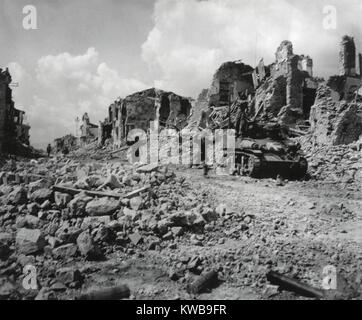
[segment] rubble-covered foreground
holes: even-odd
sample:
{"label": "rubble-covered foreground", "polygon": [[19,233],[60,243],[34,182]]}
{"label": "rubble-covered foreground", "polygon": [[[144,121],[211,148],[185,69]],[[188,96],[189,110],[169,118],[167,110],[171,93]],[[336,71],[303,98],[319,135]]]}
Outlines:
{"label": "rubble-covered foreground", "polygon": [[[100,289],[128,285],[118,290],[119,297],[136,299],[209,298],[214,299],[297,298],[301,297],[267,282],[266,275],[271,270],[293,277],[315,288],[321,288],[324,266],[334,265],[339,273],[338,289],[344,298],[358,298],[362,292],[359,264],[361,259],[362,197],[358,185],[333,184],[311,181],[277,183],[273,180],[258,180],[242,177],[220,177],[213,173],[206,179],[199,170],[193,169],[173,172],[170,168],[150,165],[136,168],[118,161],[108,162],[83,161],[64,157],[56,157],[25,162],[7,162],[2,168],[0,183],[0,299],[56,299],[95,298]],[[201,277],[208,277],[210,271],[218,277],[212,286],[205,285],[205,290],[198,290],[194,281]],[[29,289],[26,285],[28,278],[24,271],[36,270],[37,289]]]}

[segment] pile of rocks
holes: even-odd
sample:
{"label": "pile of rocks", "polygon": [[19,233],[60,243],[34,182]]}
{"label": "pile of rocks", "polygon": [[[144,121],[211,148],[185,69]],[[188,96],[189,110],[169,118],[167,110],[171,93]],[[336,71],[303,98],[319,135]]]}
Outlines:
{"label": "pile of rocks", "polygon": [[[82,281],[79,270],[68,265],[74,266],[74,261],[97,261],[107,259],[107,255],[115,251],[133,255],[136,247],[143,250],[155,250],[160,245],[179,238],[185,233],[202,233],[207,225],[219,218],[216,210],[211,207],[202,191],[192,191],[184,178],[179,178],[166,167],[151,165],[136,168],[123,166],[119,163],[91,164],[82,165],[73,160],[56,159],[33,161],[29,163],[12,163],[3,168],[0,190],[0,276],[6,276],[7,282],[1,286],[0,298],[51,298],[54,292],[81,287]],[[22,287],[23,268],[28,265],[34,266],[38,274],[38,285],[45,290],[24,291]],[[33,179],[6,179],[11,176],[21,177],[24,172]]]}
{"label": "pile of rocks", "polygon": [[320,180],[324,180],[332,182],[349,183],[355,182],[357,186],[361,184],[362,180],[362,160],[361,143],[357,142],[347,145],[339,145],[335,146],[320,144],[313,144],[307,135],[299,139],[309,164],[309,172],[312,177]]}

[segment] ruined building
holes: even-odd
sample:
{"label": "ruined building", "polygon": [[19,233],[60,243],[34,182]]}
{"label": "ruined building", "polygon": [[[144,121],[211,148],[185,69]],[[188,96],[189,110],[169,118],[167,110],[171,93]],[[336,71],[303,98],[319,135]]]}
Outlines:
{"label": "ruined building", "polygon": [[78,138],[70,134],[67,135],[63,137],[59,138],[58,138],[54,140],[54,146],[55,152],[61,152],[64,150],[65,146],[69,151],[74,149],[78,147]]}
{"label": "ruined building", "polygon": [[89,143],[93,140],[97,138],[98,138],[98,129],[99,131],[98,125],[96,125],[90,122],[90,117],[89,119],[88,113],[85,113],[82,118],[82,123],[80,127],[80,145],[84,145]]}
{"label": "ruined building", "polygon": [[[330,144],[334,145],[349,144],[359,139],[362,135],[362,98],[360,95],[360,90],[362,83],[362,76],[361,63],[359,74],[356,71],[356,49],[353,37],[345,36],[341,40],[339,57],[340,57],[339,75],[331,76],[326,84],[320,85],[315,103],[311,110],[310,118],[312,137],[315,143],[320,144]],[[361,56],[359,53],[359,58],[361,61]]]}
{"label": "ruined building", "polygon": [[147,132],[150,127],[150,121],[157,121],[160,127],[174,128],[180,130],[186,126],[191,109],[191,104],[188,98],[182,97],[171,92],[167,92],[153,88],[132,94],[123,99],[119,99],[110,105],[108,111],[108,117],[100,124],[99,139],[102,145],[106,139],[112,139],[115,145],[120,145],[122,141],[127,137],[129,131],[136,128],[141,129]]}
{"label": "ruined building", "polygon": [[244,93],[250,94],[254,94],[253,73],[254,69],[250,66],[243,63],[240,61],[232,61],[223,63],[216,71],[214,75],[209,89],[204,89],[200,94],[196,102],[188,125],[192,128],[202,127],[201,128],[211,127],[210,126],[212,122],[209,118],[213,111],[230,105]]}
{"label": "ruined building", "polygon": [[244,64],[240,61],[228,62],[221,65],[214,75],[210,88],[202,93],[197,101],[190,123],[190,127],[210,127],[210,120],[220,107],[230,106],[234,107],[233,102],[248,97],[249,103],[249,117],[268,121],[273,120],[289,125],[293,125],[299,122],[303,122],[309,118],[310,108],[314,103],[318,81],[313,76],[313,61],[309,56],[293,54],[293,44],[289,41],[283,41],[277,50],[275,56],[275,62],[265,66],[263,58],[255,68]]}
{"label": "ruined building", "polygon": [[227,105],[233,101],[238,98],[240,93],[247,91],[250,93],[254,92],[253,79],[252,77],[253,69],[252,67],[244,64],[240,61],[235,61],[233,62],[227,62],[221,65],[219,69],[216,72],[213,77],[212,83],[208,92],[209,104],[216,107]]}
{"label": "ruined building", "polygon": [[23,123],[25,112],[21,110],[16,109],[12,97],[12,91],[10,87],[10,84],[12,80],[8,69],[4,70],[0,69],[0,152],[13,153],[17,153],[22,152],[22,149],[27,148],[24,146],[29,146],[29,134],[30,126]]}
{"label": "ruined building", "polygon": [[269,120],[276,118],[282,123],[292,125],[301,121],[308,119],[311,105],[313,105],[318,84],[313,77],[313,60],[308,56],[293,54],[293,47],[291,41],[283,41],[276,51],[275,57],[275,62],[268,66],[265,66],[262,60],[254,71],[253,76],[256,93],[255,94],[255,108],[254,112],[259,112],[262,117]]}

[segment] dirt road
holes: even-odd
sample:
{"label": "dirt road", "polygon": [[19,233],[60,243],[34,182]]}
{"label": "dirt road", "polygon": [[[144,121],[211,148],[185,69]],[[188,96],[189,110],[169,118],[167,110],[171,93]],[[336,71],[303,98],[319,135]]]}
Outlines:
{"label": "dirt road", "polygon": [[[177,240],[162,243],[159,249],[153,250],[134,249],[132,258],[127,257],[121,252],[113,253],[105,263],[89,264],[88,284],[92,286],[127,282],[135,299],[259,299],[302,298],[288,292],[275,292],[268,287],[265,275],[268,270],[275,270],[291,276],[317,288],[322,286],[323,268],[328,265],[335,266],[339,275],[338,288],[345,291],[358,280],[358,267],[362,260],[362,193],[358,186],[344,185],[310,181],[285,182],[285,186],[277,186],[275,180],[256,180],[245,177],[216,176],[212,172],[207,179],[202,176],[202,170],[191,169],[177,171],[177,175],[185,177],[193,189],[202,190],[212,205],[225,212],[219,221],[206,226],[202,234],[185,234]],[[200,272],[210,268],[218,270],[220,282],[218,287],[197,297],[189,295],[186,291],[187,284]]]}

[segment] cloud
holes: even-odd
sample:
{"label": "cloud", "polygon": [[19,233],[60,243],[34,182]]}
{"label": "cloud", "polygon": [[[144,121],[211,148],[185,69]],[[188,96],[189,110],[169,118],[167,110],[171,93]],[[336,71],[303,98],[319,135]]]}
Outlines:
{"label": "cloud", "polygon": [[[196,96],[202,88],[208,87],[213,73],[222,62],[242,59],[246,64],[254,65],[262,56],[267,63],[273,62],[276,49],[283,40],[292,40],[294,47],[294,51],[298,54],[310,54],[314,60],[315,72],[323,77],[337,72],[338,54],[338,46],[341,36],[350,33],[355,35],[356,39],[361,38],[362,34],[357,28],[362,11],[359,2],[354,0],[347,1],[349,10],[345,10],[346,4],[341,1],[329,1],[319,0],[315,1],[257,0],[211,0],[207,1],[185,0],[158,0],[155,5],[154,12],[154,25],[142,47],[142,57],[155,77],[155,85],[186,95]],[[335,5],[337,9],[338,25],[338,30],[324,30],[323,25],[323,9],[325,5]]]}
{"label": "cloud", "polygon": [[26,83],[26,89],[21,85],[14,94],[16,105],[22,105],[27,114],[27,119],[31,126],[31,142],[44,145],[55,138],[75,131],[75,118],[88,111],[92,122],[97,123],[106,117],[109,104],[120,96],[124,96],[138,90],[145,89],[147,86],[139,80],[121,77],[119,73],[111,68],[105,63],[99,61],[99,53],[93,48],[89,48],[83,55],[73,55],[67,52],[56,55],[43,56],[38,60],[36,70],[32,78],[19,63],[13,63],[9,65],[13,80]]}

